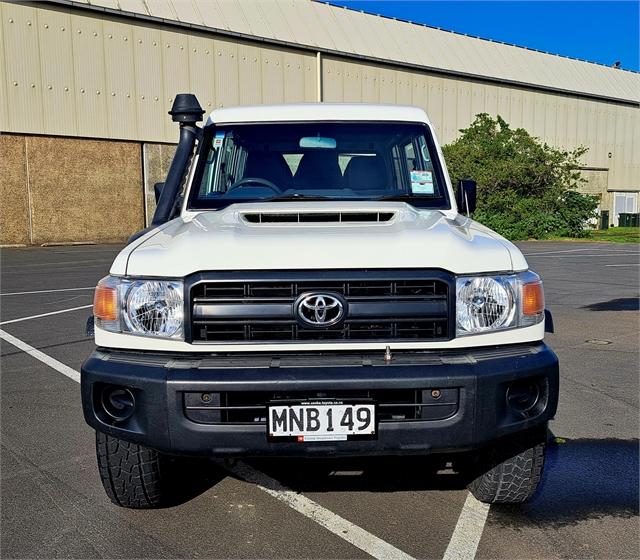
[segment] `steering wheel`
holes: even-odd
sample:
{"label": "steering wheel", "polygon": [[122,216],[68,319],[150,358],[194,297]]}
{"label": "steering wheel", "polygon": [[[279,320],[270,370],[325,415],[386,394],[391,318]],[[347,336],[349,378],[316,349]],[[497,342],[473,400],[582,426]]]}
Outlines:
{"label": "steering wheel", "polygon": [[282,190],[276,185],[270,181],[266,179],[257,177],[246,177],[237,181],[230,186],[227,190],[227,194],[233,190],[244,186],[248,184],[258,184],[268,188],[272,190],[277,194],[281,194]]}

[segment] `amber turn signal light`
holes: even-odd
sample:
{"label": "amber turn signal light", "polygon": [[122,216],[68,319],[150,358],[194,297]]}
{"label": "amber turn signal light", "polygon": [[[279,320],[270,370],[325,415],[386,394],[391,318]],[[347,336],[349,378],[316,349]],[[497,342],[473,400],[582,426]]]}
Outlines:
{"label": "amber turn signal light", "polygon": [[117,320],[117,292],[116,288],[102,285],[98,285],[95,291],[93,309],[95,318],[107,321],[113,321]]}
{"label": "amber turn signal light", "polygon": [[536,315],[544,312],[545,305],[544,298],[543,287],[541,281],[534,281],[536,282],[527,283],[522,285],[522,311],[524,316]]}

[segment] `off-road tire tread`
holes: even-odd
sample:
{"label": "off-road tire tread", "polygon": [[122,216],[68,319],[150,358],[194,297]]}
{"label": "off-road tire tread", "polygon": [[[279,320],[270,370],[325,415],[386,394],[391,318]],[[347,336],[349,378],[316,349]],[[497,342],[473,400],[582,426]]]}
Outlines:
{"label": "off-road tire tread", "polygon": [[105,490],[111,501],[117,505],[128,508],[141,509],[156,508],[162,506],[162,457],[160,453],[152,449],[116,438],[100,432],[96,432],[96,452],[100,477]]}
{"label": "off-road tire tread", "polygon": [[500,503],[522,503],[528,501],[534,493],[541,479],[544,464],[545,450],[545,444],[541,443],[524,450],[496,464],[486,472],[473,480],[469,485],[469,489],[475,498],[482,502],[491,504]]}

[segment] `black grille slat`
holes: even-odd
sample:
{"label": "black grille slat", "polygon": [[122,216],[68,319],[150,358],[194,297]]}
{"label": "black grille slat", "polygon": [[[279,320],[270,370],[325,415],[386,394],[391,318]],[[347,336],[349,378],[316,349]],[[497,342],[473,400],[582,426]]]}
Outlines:
{"label": "black grille slat", "polygon": [[[348,341],[399,340],[440,340],[449,338],[448,307],[448,282],[441,278],[410,279],[402,278],[383,279],[377,278],[367,279],[359,278],[351,280],[339,278],[319,279],[228,281],[207,280],[196,283],[191,289],[190,307],[192,318],[191,338],[195,342]],[[342,324],[326,328],[306,328],[297,323],[293,314],[286,311],[302,293],[327,292],[341,294],[353,307],[353,316],[348,316]],[[260,308],[261,304],[277,304],[280,311],[271,319],[259,316],[268,308]],[[228,310],[230,305],[235,305],[235,317],[221,316],[220,310]],[[370,306],[363,317],[356,304]],[[398,315],[394,316],[393,303],[398,301]],[[247,304],[247,317],[242,317],[242,307]],[[198,314],[194,317],[194,308],[198,304]],[[416,310],[422,309],[421,314],[413,310],[414,301]],[[383,312],[378,304],[387,305]]]}

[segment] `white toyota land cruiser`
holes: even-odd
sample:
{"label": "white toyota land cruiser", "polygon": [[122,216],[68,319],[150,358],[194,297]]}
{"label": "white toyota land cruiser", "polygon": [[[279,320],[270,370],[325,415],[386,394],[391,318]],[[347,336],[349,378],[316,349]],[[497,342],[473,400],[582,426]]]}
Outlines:
{"label": "white toyota land cruiser", "polygon": [[170,485],[162,465],[168,456],[338,456],[435,454],[467,477],[471,493],[484,502],[521,502],[531,497],[541,477],[547,424],[556,412],[558,396],[558,360],[544,342],[545,314],[542,284],[515,245],[467,217],[475,208],[475,182],[459,181],[455,193],[431,125],[422,109],[396,106],[325,104],[231,108],[214,110],[203,129],[196,125],[204,113],[193,94],[180,94],[170,113],[180,125],[180,141],[165,183],[156,185],[158,203],[152,226],[132,238],[96,288],[94,308],[96,350],[82,366],[82,398],[86,421],[96,430],[99,471],[108,496],[118,505],[140,509],[163,505]]}

